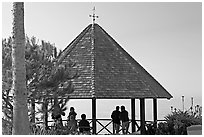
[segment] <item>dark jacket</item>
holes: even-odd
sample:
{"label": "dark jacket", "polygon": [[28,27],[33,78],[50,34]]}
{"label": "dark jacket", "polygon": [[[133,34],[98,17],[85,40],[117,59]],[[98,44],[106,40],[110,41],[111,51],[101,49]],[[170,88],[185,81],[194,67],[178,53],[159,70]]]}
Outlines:
{"label": "dark jacket", "polygon": [[120,124],[120,120],[119,115],[120,115],[120,111],[114,110],[112,113],[111,117],[113,121],[113,123]]}
{"label": "dark jacket", "polygon": [[123,122],[129,121],[128,112],[125,110],[121,112],[120,115],[120,120]]}
{"label": "dark jacket", "polygon": [[79,130],[80,132],[89,131],[90,130],[90,126],[88,121],[86,120],[81,120],[79,123]]}

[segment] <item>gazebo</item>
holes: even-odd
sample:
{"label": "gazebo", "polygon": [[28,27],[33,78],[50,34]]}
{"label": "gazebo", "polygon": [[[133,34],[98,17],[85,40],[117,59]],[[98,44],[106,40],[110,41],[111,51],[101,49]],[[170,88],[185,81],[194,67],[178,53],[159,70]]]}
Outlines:
{"label": "gazebo", "polygon": [[67,63],[71,61],[77,64],[75,68],[79,71],[80,75],[79,78],[73,80],[74,92],[70,94],[70,99],[92,99],[92,122],[93,134],[97,134],[96,127],[96,99],[131,99],[131,112],[132,132],[135,132],[135,99],[140,99],[140,118],[141,134],[145,134],[145,98],[153,99],[153,118],[156,123],[157,119],[157,99],[164,98],[169,99],[173,96],[155,79],[136,61],[105,31],[102,27],[95,23],[89,25],[67,46],[62,52],[58,59],[58,63]]}

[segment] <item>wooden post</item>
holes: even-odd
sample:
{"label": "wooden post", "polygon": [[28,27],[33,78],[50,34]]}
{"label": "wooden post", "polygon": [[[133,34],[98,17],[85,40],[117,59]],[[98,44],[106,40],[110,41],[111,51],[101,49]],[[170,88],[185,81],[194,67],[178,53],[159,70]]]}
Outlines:
{"label": "wooden post", "polygon": [[133,97],[131,100],[131,110],[132,114],[131,112],[132,125],[132,133],[135,132],[135,99]]}
{"label": "wooden post", "polygon": [[153,113],[154,123],[157,128],[157,99],[155,98],[153,98]]}
{"label": "wooden post", "polygon": [[141,130],[141,134],[144,135],[145,133],[145,100],[146,99],[142,98],[140,100],[140,116]]}
{"label": "wooden post", "polygon": [[49,102],[48,104],[48,99],[45,99],[44,106],[44,119],[45,129],[47,130],[49,128],[48,125],[48,113],[47,110],[48,112],[48,108]]}
{"label": "wooden post", "polygon": [[96,98],[92,98],[92,122],[93,134],[96,135]]}

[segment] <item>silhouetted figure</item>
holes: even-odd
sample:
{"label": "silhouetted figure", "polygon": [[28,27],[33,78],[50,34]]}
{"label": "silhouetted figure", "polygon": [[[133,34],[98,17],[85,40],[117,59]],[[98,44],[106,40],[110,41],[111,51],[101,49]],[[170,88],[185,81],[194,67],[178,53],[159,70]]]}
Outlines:
{"label": "silhouetted figure", "polygon": [[119,134],[120,120],[119,116],[120,116],[119,106],[116,106],[116,110],[113,111],[111,115],[111,116],[113,123],[113,134],[116,134],[114,133]]}
{"label": "silhouetted figure", "polygon": [[84,114],[81,115],[82,120],[80,120],[79,125],[79,132],[82,133],[90,134],[90,127],[89,123],[86,119],[86,115]]}
{"label": "silhouetted figure", "polygon": [[129,125],[129,120],[128,113],[125,109],[125,106],[121,106],[120,120],[122,121],[122,130],[123,134],[127,134],[128,133]]}
{"label": "silhouetted figure", "polygon": [[70,121],[70,118],[72,114],[74,117],[75,120],[76,118],[77,113],[75,111],[74,107],[71,107],[70,110],[69,114],[67,118],[69,118],[66,120]]}

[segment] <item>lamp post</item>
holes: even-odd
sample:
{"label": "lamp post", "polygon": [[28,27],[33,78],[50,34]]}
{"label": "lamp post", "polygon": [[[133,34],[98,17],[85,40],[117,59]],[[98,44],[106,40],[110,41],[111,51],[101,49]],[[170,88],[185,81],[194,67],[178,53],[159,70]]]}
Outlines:
{"label": "lamp post", "polygon": [[191,112],[193,115],[193,97],[191,97],[191,105],[190,110],[191,108]]}
{"label": "lamp post", "polygon": [[173,112],[173,106],[171,106],[171,112]]}

